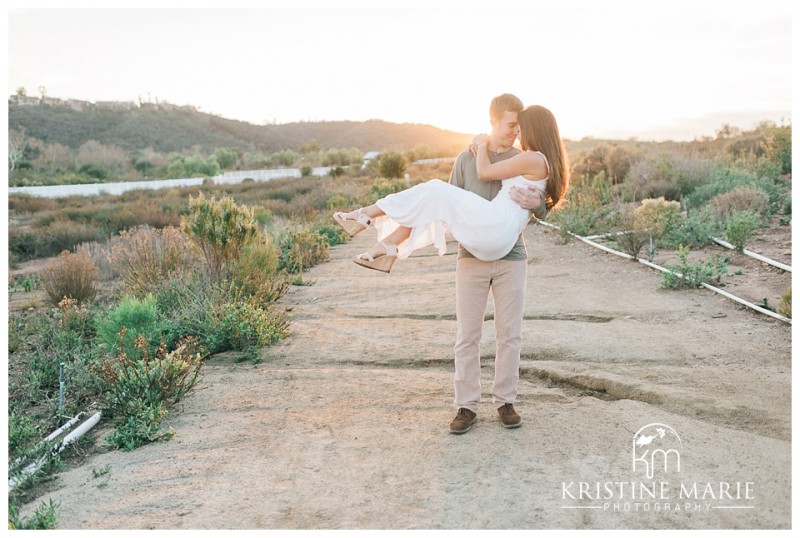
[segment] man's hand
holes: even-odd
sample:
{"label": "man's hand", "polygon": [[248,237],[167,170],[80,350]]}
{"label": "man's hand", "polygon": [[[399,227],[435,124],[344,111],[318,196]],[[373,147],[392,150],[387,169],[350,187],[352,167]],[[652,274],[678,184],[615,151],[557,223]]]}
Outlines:
{"label": "man's hand", "polygon": [[542,203],[543,199],[541,192],[538,188],[531,186],[524,188],[516,187],[512,187],[509,194],[510,198],[524,209],[534,211],[538,209]]}

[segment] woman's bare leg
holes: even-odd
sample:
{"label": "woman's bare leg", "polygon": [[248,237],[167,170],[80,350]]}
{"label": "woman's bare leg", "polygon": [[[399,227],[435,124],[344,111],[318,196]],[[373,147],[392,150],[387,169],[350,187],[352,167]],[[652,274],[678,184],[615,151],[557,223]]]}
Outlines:
{"label": "woman's bare leg", "polygon": [[[411,233],[411,228],[400,226],[383,240],[384,243],[397,246],[407,240]],[[386,254],[386,248],[380,243],[376,243],[366,254],[374,258]]]}
{"label": "woman's bare leg", "polygon": [[357,220],[359,212],[364,214],[371,218],[381,217],[386,214],[376,205],[374,204],[369,206],[352,211],[344,214],[345,218],[349,220]]}

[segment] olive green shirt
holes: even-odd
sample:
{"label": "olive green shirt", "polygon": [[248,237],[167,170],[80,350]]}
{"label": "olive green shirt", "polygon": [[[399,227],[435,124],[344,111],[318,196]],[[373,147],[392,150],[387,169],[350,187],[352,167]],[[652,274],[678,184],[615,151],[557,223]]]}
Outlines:
{"label": "olive green shirt", "polygon": [[[500,192],[502,181],[483,181],[478,178],[475,155],[467,150],[459,154],[452,168],[449,183],[479,195],[484,199],[491,200]],[[527,259],[527,253],[522,234],[521,233],[516,243],[509,253],[502,259],[512,261]],[[507,151],[496,155],[489,151],[489,158],[492,163],[510,158],[521,152],[513,147]],[[459,244],[457,259],[475,257],[465,248]],[[547,211],[543,203],[534,213],[537,218],[545,218]]]}

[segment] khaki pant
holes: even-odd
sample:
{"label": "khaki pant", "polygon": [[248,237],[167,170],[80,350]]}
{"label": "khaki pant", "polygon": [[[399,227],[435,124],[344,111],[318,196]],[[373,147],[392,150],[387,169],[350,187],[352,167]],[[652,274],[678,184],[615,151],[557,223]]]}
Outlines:
{"label": "khaki pant", "polygon": [[495,374],[492,390],[493,400],[496,407],[515,401],[519,376],[519,367],[521,344],[521,327],[523,315],[526,281],[527,265],[526,260],[485,262],[474,258],[462,258],[457,261],[456,274],[456,300],[457,334],[455,348],[455,366],[454,383],[456,408],[463,407],[477,413],[477,405],[481,395],[480,372],[480,344],[485,313],[490,289],[493,296],[495,312],[494,320],[496,337]]}

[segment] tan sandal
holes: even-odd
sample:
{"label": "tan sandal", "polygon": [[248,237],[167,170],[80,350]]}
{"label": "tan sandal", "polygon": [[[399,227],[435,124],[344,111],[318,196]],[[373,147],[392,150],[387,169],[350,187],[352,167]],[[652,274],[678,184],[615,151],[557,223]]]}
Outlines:
{"label": "tan sandal", "polygon": [[379,254],[378,256],[374,257],[367,252],[358,255],[353,258],[353,261],[357,264],[367,268],[387,273],[389,273],[394,263],[397,259],[397,249],[395,245],[388,244],[381,240],[380,244],[385,250],[385,254]]}
{"label": "tan sandal", "polygon": [[359,209],[357,213],[358,215],[356,219],[348,218],[346,216],[347,214],[343,212],[338,212],[333,214],[334,220],[343,227],[343,228],[350,237],[354,237],[373,225],[374,220],[363,213]]}

